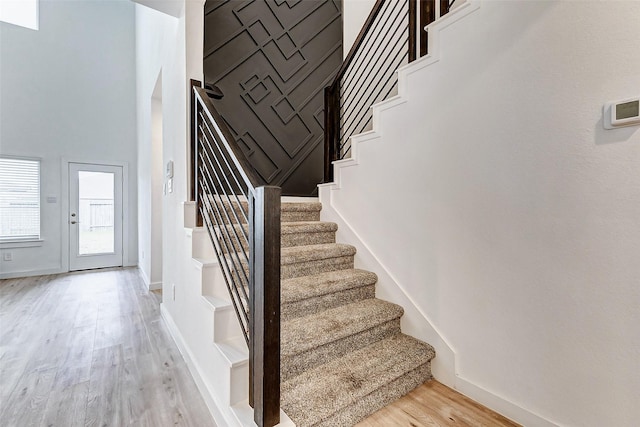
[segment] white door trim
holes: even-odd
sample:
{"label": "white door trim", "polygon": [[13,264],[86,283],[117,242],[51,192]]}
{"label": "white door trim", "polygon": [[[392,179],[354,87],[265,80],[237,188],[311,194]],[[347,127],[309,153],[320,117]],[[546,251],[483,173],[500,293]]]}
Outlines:
{"label": "white door trim", "polygon": [[137,265],[131,263],[129,246],[130,242],[130,206],[129,167],[129,162],[99,161],[84,159],[61,158],[61,193],[60,208],[61,224],[60,228],[61,232],[61,270],[65,272],[70,271],[69,264],[69,223],[68,219],[69,195],[69,163],[98,164],[108,166],[118,166],[122,167],[123,179],[123,193],[122,197],[123,215],[123,221],[122,225],[123,235],[123,266],[128,267]]}

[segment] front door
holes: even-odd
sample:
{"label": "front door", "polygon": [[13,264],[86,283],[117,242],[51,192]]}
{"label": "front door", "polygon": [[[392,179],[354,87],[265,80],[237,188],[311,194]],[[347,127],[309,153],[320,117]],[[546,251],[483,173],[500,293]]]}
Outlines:
{"label": "front door", "polygon": [[68,214],[69,226],[69,265],[71,271],[98,268],[123,266],[122,204],[123,196],[123,171],[121,166],[116,166],[80,163],[69,163],[69,210]]}

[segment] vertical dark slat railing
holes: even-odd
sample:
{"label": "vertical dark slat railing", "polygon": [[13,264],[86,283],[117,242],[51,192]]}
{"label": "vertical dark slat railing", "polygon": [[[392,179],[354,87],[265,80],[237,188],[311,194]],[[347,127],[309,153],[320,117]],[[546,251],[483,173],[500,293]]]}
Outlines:
{"label": "vertical dark slat railing", "polygon": [[249,381],[250,403],[254,409],[254,420],[259,427],[271,427],[279,423],[280,404],[280,188],[266,185],[250,164],[199,82],[191,80],[192,96],[190,157],[190,194],[197,206],[197,224],[206,228],[211,239],[230,298],[249,349]]}
{"label": "vertical dark slat railing", "polygon": [[424,28],[436,19],[436,0],[420,0],[420,22],[419,26],[420,42],[420,57],[425,56],[428,52],[428,33]]}
{"label": "vertical dark slat railing", "polygon": [[[380,96],[387,93],[387,86],[391,83],[392,91],[395,86],[394,78],[395,70],[403,63],[416,57],[410,53],[411,48],[415,52],[415,42],[416,0],[377,0],[364,25],[331,84],[325,91],[325,172],[324,181],[329,182],[333,180],[332,162],[346,157],[351,149],[347,142],[352,133],[360,133],[370,122],[369,111],[370,105],[381,100]],[[410,27],[414,26],[413,35]],[[398,51],[398,46],[405,47]]]}
{"label": "vertical dark slat railing", "polygon": [[372,121],[370,106],[387,98],[397,88],[396,70],[401,66],[427,54],[428,46],[428,36],[424,27],[449,12],[454,0],[377,0],[362,29],[330,86],[325,89],[325,147],[324,182],[333,182],[333,169],[332,162],[349,157],[351,148],[349,140],[351,136],[365,131]]}
{"label": "vertical dark slat railing", "polygon": [[409,62],[413,62],[416,58],[417,44],[417,21],[417,6],[416,1],[409,1],[409,23],[408,27],[409,37],[409,44],[408,48],[409,52]]}

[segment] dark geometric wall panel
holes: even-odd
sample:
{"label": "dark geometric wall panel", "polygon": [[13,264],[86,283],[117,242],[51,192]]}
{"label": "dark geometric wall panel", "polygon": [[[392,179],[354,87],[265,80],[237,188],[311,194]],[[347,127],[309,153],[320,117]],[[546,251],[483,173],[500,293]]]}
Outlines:
{"label": "dark geometric wall panel", "polygon": [[324,87],[328,86],[342,62],[342,25],[340,0],[207,0],[205,7],[204,69],[206,81],[215,83],[225,96],[214,103],[257,171],[269,184],[281,186],[286,195],[311,195],[323,176],[323,141]]}

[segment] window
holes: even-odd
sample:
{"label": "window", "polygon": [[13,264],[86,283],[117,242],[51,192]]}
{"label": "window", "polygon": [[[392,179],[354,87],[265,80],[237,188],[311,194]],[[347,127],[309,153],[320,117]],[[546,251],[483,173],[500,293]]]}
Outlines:
{"label": "window", "polygon": [[0,241],[10,241],[40,238],[40,160],[12,158],[0,158]]}
{"label": "window", "polygon": [[38,30],[39,26],[39,0],[0,0],[0,21],[16,25],[35,30]]}

